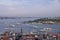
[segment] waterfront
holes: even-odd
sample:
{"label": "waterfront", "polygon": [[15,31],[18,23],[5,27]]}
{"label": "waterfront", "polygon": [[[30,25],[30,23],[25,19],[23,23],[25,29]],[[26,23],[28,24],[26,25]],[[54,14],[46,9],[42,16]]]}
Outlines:
{"label": "waterfront", "polygon": [[57,30],[53,30],[49,32],[60,32],[59,28],[60,30],[60,25],[56,24],[23,24],[22,22],[30,20],[39,19],[37,18],[22,18],[20,19],[6,19],[0,20],[0,32],[4,32],[4,31],[8,30],[8,29],[10,26],[10,24],[15,25],[15,27],[12,27],[14,31],[15,29],[16,32],[20,32],[19,31],[21,27],[23,28],[23,32],[27,33],[28,32],[32,31],[33,30],[40,30],[42,28],[52,28]]}
{"label": "waterfront", "polygon": [[[17,39],[22,40],[60,40],[60,25],[58,24],[44,24],[38,23],[40,24],[36,23],[29,23],[25,24],[21,22],[32,20],[39,19],[37,18],[22,18],[20,19],[3,19],[1,20],[0,18],[0,39],[3,40],[1,39],[6,40],[14,40],[12,39],[19,40]],[[2,37],[3,37],[3,38],[2,39]]]}

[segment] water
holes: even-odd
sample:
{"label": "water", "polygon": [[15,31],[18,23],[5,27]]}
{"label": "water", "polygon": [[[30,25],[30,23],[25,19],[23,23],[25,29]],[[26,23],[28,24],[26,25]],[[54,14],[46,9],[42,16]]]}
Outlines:
{"label": "water", "polygon": [[[16,32],[20,32],[21,26],[23,30],[23,32],[28,33],[26,32],[31,32],[33,30],[39,30],[39,31],[43,28],[51,28],[56,29],[60,29],[60,25],[56,24],[22,24],[21,22],[30,20],[39,19],[37,18],[23,18],[19,19],[3,19],[1,20],[0,18],[0,32],[4,32],[11,29],[10,28],[12,29],[10,30],[15,30]],[[50,32],[60,32],[60,30],[50,30]],[[9,26],[10,25],[15,25],[15,27]],[[17,22],[19,23],[21,24],[17,24]]]}

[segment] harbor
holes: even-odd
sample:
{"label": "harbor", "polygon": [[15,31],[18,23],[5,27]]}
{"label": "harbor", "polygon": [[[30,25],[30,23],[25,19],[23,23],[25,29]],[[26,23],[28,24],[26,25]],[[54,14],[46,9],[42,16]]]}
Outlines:
{"label": "harbor", "polygon": [[[4,20],[0,20],[1,21],[0,26],[2,26],[2,28],[0,29],[0,40],[60,40],[60,28],[59,27],[60,27],[60,25],[57,24],[36,24],[36,23],[35,24],[34,23],[33,24],[23,24],[21,20],[23,20],[24,21],[25,20],[26,21],[25,19],[24,20],[22,19],[17,20],[17,19],[9,19],[9,20],[5,20],[5,21]],[[31,20],[31,19],[30,20]],[[11,20],[11,21],[10,21]]]}

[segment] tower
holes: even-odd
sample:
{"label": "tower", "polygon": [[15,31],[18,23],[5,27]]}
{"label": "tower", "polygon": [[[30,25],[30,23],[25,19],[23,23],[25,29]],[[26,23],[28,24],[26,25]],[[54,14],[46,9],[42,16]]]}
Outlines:
{"label": "tower", "polygon": [[23,34],[23,30],[21,26],[21,36]]}

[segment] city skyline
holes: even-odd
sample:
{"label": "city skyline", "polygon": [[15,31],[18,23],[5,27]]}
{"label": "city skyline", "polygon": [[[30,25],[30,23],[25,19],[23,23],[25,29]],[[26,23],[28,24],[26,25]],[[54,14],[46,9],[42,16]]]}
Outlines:
{"label": "city skyline", "polygon": [[0,16],[5,16],[12,17],[10,16],[15,17],[13,16],[17,17],[15,16],[22,17],[51,17],[60,16],[60,0],[0,0]]}

